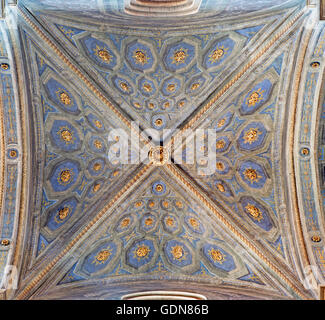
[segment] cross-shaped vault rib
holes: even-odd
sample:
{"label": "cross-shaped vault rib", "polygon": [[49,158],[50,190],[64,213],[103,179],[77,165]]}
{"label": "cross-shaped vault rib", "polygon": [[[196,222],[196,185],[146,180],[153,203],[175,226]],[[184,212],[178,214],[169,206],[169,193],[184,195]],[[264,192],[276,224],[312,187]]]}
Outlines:
{"label": "cross-shaped vault rib", "polygon": [[[171,172],[178,181],[198,199],[219,219],[222,224],[242,242],[260,259],[267,265],[299,296],[304,299],[310,298],[302,286],[298,284],[288,270],[282,271],[280,266],[269,258],[262,250],[247,237],[232,223],[223,216],[217,209],[214,203],[173,164],[166,164],[164,167]],[[149,173],[154,167],[154,162],[153,160],[139,170],[135,175],[109,202],[82,231],[75,236],[68,244],[41,272],[37,274],[21,292],[15,297],[18,299],[23,299],[29,296],[32,292],[44,279],[50,270],[54,269],[59,263],[71,250],[77,246],[80,240],[96,227],[107,211],[115,206],[123,196],[128,193],[141,178]],[[193,127],[203,116],[207,111],[211,109],[220,98],[237,82],[297,21],[304,14],[304,10],[301,10],[265,45],[257,52],[247,64],[243,66],[239,72],[201,108],[187,124],[182,129],[181,133],[186,130]],[[49,46],[57,55],[90,89],[127,127],[133,130],[131,123],[105,96],[70,60],[70,58],[63,52],[58,47],[22,9],[20,13],[25,20],[32,28]],[[140,136],[143,143],[153,146],[151,142]],[[170,143],[173,143],[175,137],[173,137]]]}

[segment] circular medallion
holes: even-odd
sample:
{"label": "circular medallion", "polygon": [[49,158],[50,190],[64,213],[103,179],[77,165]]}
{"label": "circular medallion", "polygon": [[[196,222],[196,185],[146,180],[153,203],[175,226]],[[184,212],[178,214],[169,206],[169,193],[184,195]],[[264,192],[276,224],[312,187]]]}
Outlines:
{"label": "circular medallion", "polygon": [[1,242],[1,245],[4,246],[8,246],[10,243],[11,242],[7,239],[3,239]]}
{"label": "circular medallion", "polygon": [[319,68],[320,64],[319,62],[315,61],[311,63],[310,66],[314,69],[315,69]]}
{"label": "circular medallion", "polygon": [[321,237],[317,235],[315,235],[311,237],[311,239],[312,241],[317,243],[321,241]]}
{"label": "circular medallion", "polygon": [[9,158],[13,160],[13,159],[17,159],[19,154],[17,149],[9,149],[7,154]]}
{"label": "circular medallion", "polygon": [[9,64],[5,63],[1,63],[1,65],[0,65],[2,70],[6,71],[10,69],[10,68]]}
{"label": "circular medallion", "polygon": [[156,166],[162,166],[166,164],[169,158],[169,153],[166,148],[159,146],[151,149],[149,153],[149,160]]}
{"label": "circular medallion", "polygon": [[311,153],[310,152],[309,148],[305,148],[307,147],[301,149],[301,155],[306,156],[307,156]]}

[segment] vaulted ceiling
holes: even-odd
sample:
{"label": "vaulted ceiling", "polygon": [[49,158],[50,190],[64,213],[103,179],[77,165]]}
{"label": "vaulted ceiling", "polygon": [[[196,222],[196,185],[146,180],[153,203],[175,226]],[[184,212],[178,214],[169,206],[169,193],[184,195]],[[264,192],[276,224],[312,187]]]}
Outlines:
{"label": "vaulted ceiling", "polygon": [[[156,290],[182,291],[202,294],[211,299],[318,299],[318,287],[325,283],[324,237],[325,159],[324,84],[323,80],[325,25],[319,21],[318,8],[302,0],[189,1],[170,10],[167,4],[149,14],[153,1],[142,3],[112,0],[96,1],[22,0],[8,2],[0,24],[0,89],[2,93],[0,113],[0,209],[0,278],[4,287],[10,277],[18,282],[0,293],[4,299],[119,299],[126,294]],[[189,154],[183,137],[187,137],[187,143],[193,142],[188,130],[200,132],[202,140],[201,154]],[[130,142],[123,146],[118,132],[123,129],[128,134]],[[126,150],[128,162],[112,156],[111,150],[122,153]],[[209,172],[208,150],[214,150],[213,172]],[[141,163],[136,162],[139,147],[149,157]],[[161,149],[165,158],[159,162],[152,154]],[[177,161],[177,152],[182,160],[194,157],[195,161]],[[214,141],[208,139],[208,131],[215,133]]]}

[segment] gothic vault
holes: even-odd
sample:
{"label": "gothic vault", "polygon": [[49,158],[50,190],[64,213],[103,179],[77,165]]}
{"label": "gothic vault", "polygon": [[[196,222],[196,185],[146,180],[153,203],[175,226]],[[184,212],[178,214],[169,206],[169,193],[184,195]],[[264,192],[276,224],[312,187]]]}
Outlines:
{"label": "gothic vault", "polygon": [[[127,295],[158,291],[200,295],[208,299],[320,299],[325,281],[324,219],[325,191],[325,87],[324,77],[325,21],[321,20],[323,1],[287,0],[190,0],[183,1],[94,0],[2,0],[0,32],[0,299],[121,299]],[[204,142],[209,130],[215,133],[215,140],[207,143],[215,152],[215,169],[212,174],[204,170],[207,160],[203,149],[202,157],[192,162],[177,162],[172,151],[178,150],[182,159],[192,156],[186,151],[185,140],[191,142],[190,129],[201,133]],[[139,163],[132,141],[121,147],[118,130],[126,131],[129,140],[137,140],[136,147],[147,151],[147,160]],[[109,151],[127,152],[128,162],[112,158]],[[161,137],[150,133],[151,128],[158,132],[169,132]]]}

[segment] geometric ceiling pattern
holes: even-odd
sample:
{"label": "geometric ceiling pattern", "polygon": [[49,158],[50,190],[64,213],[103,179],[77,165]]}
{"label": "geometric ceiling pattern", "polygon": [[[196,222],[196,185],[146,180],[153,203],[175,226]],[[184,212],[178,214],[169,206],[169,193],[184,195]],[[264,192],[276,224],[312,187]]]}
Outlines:
{"label": "geometric ceiling pattern", "polygon": [[[276,57],[272,57],[261,71],[261,75],[233,100],[227,101],[228,105],[219,113],[208,118],[209,122],[205,122],[202,128],[203,132],[209,129],[214,129],[217,133],[216,141],[211,148],[215,146],[217,155],[216,162],[216,173],[208,175],[200,172],[204,168],[203,164],[208,161],[204,156],[193,165],[185,165],[181,167],[197,181],[200,186],[209,194],[211,199],[220,205],[236,219],[241,221],[242,226],[254,234],[260,234],[265,243],[275,249],[277,254],[284,256],[284,251],[280,229],[278,223],[276,198],[279,191],[272,180],[272,170],[275,160],[272,154],[275,128],[274,119],[278,116],[276,108],[279,79],[283,65],[284,53]],[[257,101],[251,98],[255,92],[260,93]]]}
{"label": "geometric ceiling pattern", "polygon": [[135,31],[133,36],[127,35],[120,31],[116,30],[109,32],[94,32],[82,25],[77,28],[75,23],[72,25],[53,23],[49,27],[60,36],[61,40],[67,42],[67,48],[80,56],[81,60],[87,65],[88,72],[95,75],[115,103],[119,105],[133,120],[138,121],[142,129],[153,128],[160,131],[164,129],[174,130],[189,116],[195,107],[203,102],[211,92],[239,55],[241,51],[249,45],[251,40],[265,25],[254,25],[243,29],[224,32],[208,30],[201,30],[198,34],[188,35],[186,31],[173,33],[174,37],[170,38],[170,31],[145,32],[148,36],[144,36],[142,31]]}
{"label": "geometric ceiling pattern", "polygon": [[[167,15],[142,17],[128,14],[121,1],[74,1],[24,0],[7,7],[4,19],[0,21],[0,89],[2,94],[0,120],[0,278],[2,299],[119,299],[126,294],[154,290],[194,292],[212,299],[318,299],[318,287],[325,283],[324,236],[325,162],[324,81],[323,77],[325,25],[317,20],[317,10],[301,0],[275,1],[222,1],[202,0],[196,12],[179,18]],[[147,161],[135,162],[139,148],[145,150]],[[121,129],[128,134],[127,144],[121,144]],[[125,156],[128,162],[112,156],[110,151]],[[187,146],[191,143],[197,147],[196,152],[189,152]],[[158,161],[152,154],[158,147],[161,153]],[[190,129],[200,133],[195,139],[188,134]],[[142,135],[135,129],[133,123],[138,123]]]}

